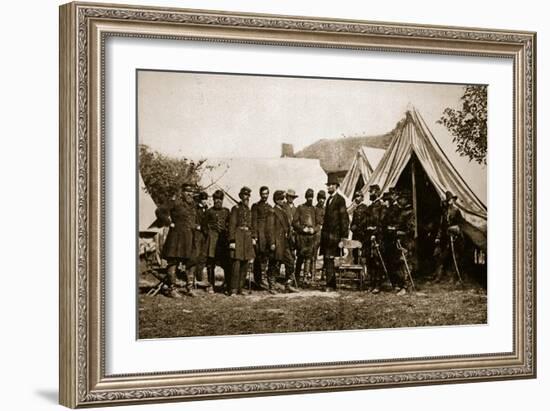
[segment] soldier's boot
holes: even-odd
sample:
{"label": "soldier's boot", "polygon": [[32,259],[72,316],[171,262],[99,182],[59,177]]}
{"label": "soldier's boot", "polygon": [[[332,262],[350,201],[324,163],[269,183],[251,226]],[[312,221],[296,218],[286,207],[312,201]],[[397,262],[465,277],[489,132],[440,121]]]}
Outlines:
{"label": "soldier's boot", "polygon": [[298,255],[294,269],[294,278],[296,279],[296,283],[293,283],[299,287],[303,286],[302,285],[301,269],[304,262],[303,257],[299,256]]}
{"label": "soldier's boot", "polygon": [[325,274],[326,282],[325,291],[329,291],[332,289],[336,289],[336,285],[335,266],[334,258],[325,258],[325,263],[324,261],[325,269]]}
{"label": "soldier's boot", "polygon": [[182,298],[182,295],[176,290],[175,285],[176,276],[177,264],[170,264],[167,269],[167,274],[164,281],[166,287],[163,287],[162,290],[163,295],[170,298]]}
{"label": "soldier's boot", "polygon": [[192,267],[187,269],[184,276],[185,280],[185,295],[190,296],[188,297],[193,297],[196,295],[194,291],[194,275],[195,267]]}
{"label": "soldier's boot", "polygon": [[443,264],[438,264],[433,280],[434,283],[438,283],[442,281],[443,277],[444,269]]}
{"label": "soldier's boot", "polygon": [[215,267],[213,264],[212,266],[208,266],[207,269],[208,285],[206,291],[210,294],[214,293],[215,281]]}
{"label": "soldier's boot", "polygon": [[307,286],[310,284],[311,272],[311,260],[308,258],[306,258],[304,262],[303,275],[303,285]]}
{"label": "soldier's boot", "polygon": [[269,281],[268,263],[265,262],[261,264],[261,277],[259,285],[261,289],[265,290],[269,290],[270,286]]}

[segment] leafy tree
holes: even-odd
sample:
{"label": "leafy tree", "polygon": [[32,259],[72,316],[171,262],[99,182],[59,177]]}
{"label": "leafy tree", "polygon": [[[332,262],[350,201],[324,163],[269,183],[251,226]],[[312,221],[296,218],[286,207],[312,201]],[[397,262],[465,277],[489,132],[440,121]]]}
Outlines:
{"label": "leafy tree", "polygon": [[464,93],[461,98],[462,104],[462,110],[457,110],[450,108],[445,109],[438,123],[447,127],[453,137],[453,141],[457,144],[456,150],[461,156],[465,156],[474,161],[480,164],[486,165],[487,157],[487,86],[483,85],[469,85],[464,87]]}
{"label": "leafy tree", "polygon": [[147,145],[139,145],[139,166],[141,174],[147,190],[156,204],[162,204],[168,200],[178,192],[184,183],[195,185],[197,186],[201,176],[202,170],[205,160],[194,161],[184,158],[179,159],[166,156],[150,149]]}

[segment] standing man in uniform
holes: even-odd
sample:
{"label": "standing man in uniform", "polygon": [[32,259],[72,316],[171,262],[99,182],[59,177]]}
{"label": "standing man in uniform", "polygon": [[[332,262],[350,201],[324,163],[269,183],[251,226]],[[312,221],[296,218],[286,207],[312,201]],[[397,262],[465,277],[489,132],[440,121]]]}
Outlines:
{"label": "standing man in uniform", "polygon": [[198,192],[194,198],[196,203],[196,226],[193,238],[193,248],[194,252],[192,272],[195,280],[203,282],[203,271],[206,264],[207,254],[206,250],[207,234],[206,213],[208,208],[207,204],[208,196],[207,192]]}
{"label": "standing man in uniform", "polygon": [[414,250],[414,226],[415,222],[414,211],[411,202],[411,195],[409,191],[401,191],[398,197],[398,209],[396,225],[397,244],[399,255],[399,268],[401,289],[397,295],[403,295],[411,285],[409,274],[412,276],[415,270],[412,257]]}
{"label": "standing man in uniform", "polygon": [[180,264],[186,265],[187,272],[185,289],[188,295],[193,296],[192,285],[192,280],[190,272],[190,264],[194,256],[193,247],[193,236],[197,226],[196,206],[192,196],[193,190],[191,184],[183,184],[181,193],[177,193],[168,203],[156,210],[157,217],[162,224],[170,227],[162,251],[162,257],[168,261],[167,274],[165,281],[167,288],[165,295],[172,298],[181,298],[181,294],[175,289],[175,285],[177,269]]}
{"label": "standing man in uniform", "polygon": [[227,292],[230,297],[235,294],[242,295],[242,289],[246,276],[249,264],[255,257],[254,247],[256,240],[253,236],[252,216],[249,204],[251,189],[245,186],[241,188],[239,194],[240,202],[232,208],[229,221],[229,243],[230,255],[232,262],[231,278],[227,283],[228,288]]}
{"label": "standing man in uniform", "polygon": [[324,218],[325,209],[326,193],[323,189],[317,192],[317,203],[315,207],[316,213],[316,221],[318,225],[316,229],[314,250],[313,269],[312,273],[314,277],[316,274],[316,266],[317,258],[319,254],[320,241],[321,237],[321,231]]}
{"label": "standing man in uniform", "polygon": [[[316,218],[317,213],[313,203],[314,193],[313,189],[307,189],[305,193],[306,202],[297,207],[292,224],[296,235],[296,248],[297,260],[294,274],[299,286],[302,286],[304,282],[312,278],[312,270],[315,242],[315,235],[317,231],[318,225]],[[301,276],[302,264],[304,275]]]}
{"label": "standing man in uniform", "polygon": [[254,228],[254,236],[257,240],[255,252],[256,255],[253,263],[254,279],[254,283],[258,289],[267,289],[268,285],[266,281],[270,250],[270,243],[268,237],[269,233],[268,226],[269,219],[273,210],[270,204],[268,204],[269,192],[269,187],[263,186],[259,189],[260,199],[257,203],[253,204],[251,209],[252,217],[252,225]]}
{"label": "standing man in uniform", "polygon": [[376,184],[369,186],[369,200],[371,201],[367,208],[366,229],[366,241],[364,245],[364,254],[366,258],[367,271],[368,279],[370,283],[369,288],[373,294],[378,294],[381,289],[383,278],[383,268],[381,258],[382,251],[381,247],[382,237],[382,227],[381,220],[384,207],[380,198],[380,187]]}
{"label": "standing man in uniform", "polygon": [[324,266],[326,278],[326,286],[325,291],[335,290],[336,286],[335,265],[334,258],[340,255],[341,251],[339,245],[341,240],[348,237],[349,231],[349,217],[344,197],[337,192],[339,185],[339,181],[330,175],[327,184],[327,189],[329,196],[326,203],[325,212],[321,234],[320,251],[324,259]]}
{"label": "standing man in uniform", "polygon": [[[270,228],[270,239],[271,243],[270,248],[272,252],[272,262],[270,265],[271,276],[268,276],[269,289],[271,293],[275,293],[274,289],[275,275],[279,272],[281,263],[286,267],[294,267],[294,255],[291,247],[292,225],[284,206],[285,194],[283,190],[276,190],[273,195],[273,200],[275,204],[271,217]],[[293,271],[289,270],[285,271],[286,282],[285,289],[288,292],[294,292],[298,291],[293,286],[296,282]]]}
{"label": "standing man in uniform", "polygon": [[[435,240],[436,246],[434,253],[437,259],[436,272],[434,282],[440,282],[447,274],[450,281],[454,275],[445,273],[449,271],[455,273],[457,281],[461,280],[454,266],[456,259],[456,265],[460,260],[460,256],[463,243],[462,232],[459,225],[463,222],[463,217],[461,212],[456,205],[457,196],[448,190],[445,194],[445,199],[442,204],[442,213],[438,233]],[[450,242],[453,241],[452,247]],[[454,257],[453,254],[453,247],[454,249]]]}
{"label": "standing man in uniform", "polygon": [[400,292],[404,285],[400,274],[401,266],[401,252],[398,247],[397,227],[400,210],[399,206],[397,205],[395,191],[391,187],[390,190],[382,195],[382,200],[384,207],[382,210],[381,220],[383,256],[391,283],[396,293]]}
{"label": "standing man in uniform", "polygon": [[[362,191],[359,190],[355,193],[354,198],[355,207],[353,213],[350,228],[352,232],[352,240],[360,241],[363,246],[367,240],[366,236],[367,216],[367,207],[364,202],[364,197]],[[353,249],[353,255],[355,264],[360,263],[358,254],[357,249]]]}
{"label": "standing man in uniform", "polygon": [[207,263],[208,281],[209,285],[207,291],[213,294],[215,285],[215,267],[218,266],[222,268],[224,272],[224,276],[227,282],[231,268],[229,256],[229,252],[228,229],[230,212],[228,208],[223,207],[224,194],[222,190],[217,190],[212,194],[213,202],[213,207],[207,210],[206,214],[207,240]]}
{"label": "standing man in uniform", "polygon": [[[293,256],[293,264],[295,263],[296,253],[296,238],[295,233],[292,227],[292,223],[296,212],[296,207],[294,202],[298,196],[294,189],[287,189],[285,196],[285,200],[287,200],[283,202],[283,208],[287,214],[288,219],[291,226],[290,245],[291,252]],[[285,268],[286,277],[288,277],[288,271],[294,273],[294,265],[288,267],[287,264],[284,264]]]}

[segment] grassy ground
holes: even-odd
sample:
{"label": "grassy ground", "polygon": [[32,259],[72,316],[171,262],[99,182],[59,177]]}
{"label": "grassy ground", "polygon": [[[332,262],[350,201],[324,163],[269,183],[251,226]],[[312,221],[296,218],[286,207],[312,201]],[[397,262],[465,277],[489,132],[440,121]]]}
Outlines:
{"label": "grassy ground", "polygon": [[298,293],[271,295],[265,292],[255,292],[241,296],[227,297],[222,294],[208,294],[199,290],[195,298],[170,299],[160,295],[152,297],[141,294],[139,298],[139,338],[150,338],[251,334],[315,331],[405,327],[451,325],[485,324],[487,320],[487,298],[485,290],[475,287],[458,288],[447,285],[423,285],[420,292],[398,296],[390,292],[384,292],[377,295],[351,290],[326,293],[314,290],[304,290]]}

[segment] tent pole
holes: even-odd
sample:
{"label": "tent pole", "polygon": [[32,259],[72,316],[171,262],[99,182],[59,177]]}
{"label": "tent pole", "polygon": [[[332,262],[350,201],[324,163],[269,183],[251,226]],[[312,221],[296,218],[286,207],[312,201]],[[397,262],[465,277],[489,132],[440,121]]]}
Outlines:
{"label": "tent pole", "polygon": [[414,222],[414,236],[415,242],[418,237],[418,226],[417,203],[417,198],[415,170],[415,159],[414,155],[412,156],[411,157],[411,166],[412,188],[412,198],[413,202]]}

